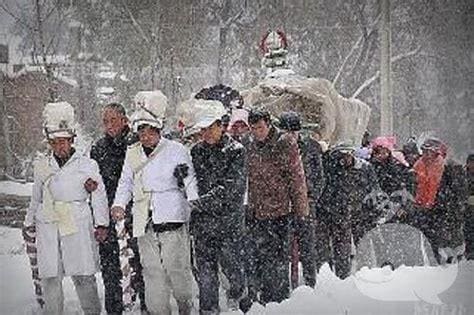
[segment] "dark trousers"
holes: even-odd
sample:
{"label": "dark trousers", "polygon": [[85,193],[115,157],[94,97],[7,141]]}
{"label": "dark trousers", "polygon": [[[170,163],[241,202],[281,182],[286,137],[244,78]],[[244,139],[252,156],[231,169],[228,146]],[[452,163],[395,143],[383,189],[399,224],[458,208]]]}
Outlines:
{"label": "dark trousers", "polygon": [[[429,262],[432,263],[440,263],[439,246],[440,242],[440,238],[439,233],[440,233],[439,226],[436,215],[429,209],[417,208],[414,212],[411,217],[411,225],[420,230],[424,235],[429,242],[435,258],[437,262]],[[428,255],[429,257],[432,255]]]}
{"label": "dark trousers", "polygon": [[123,312],[122,293],[122,289],[120,283],[122,277],[122,273],[120,269],[119,252],[119,246],[115,236],[115,231],[110,231],[109,236],[107,241],[99,245],[99,250],[102,276],[104,285],[105,303],[105,308],[108,314],[120,314]]}
{"label": "dark trousers", "polygon": [[253,301],[257,301],[256,295],[259,285],[257,284],[258,280],[255,275],[256,265],[257,262],[255,257],[256,249],[256,244],[253,239],[251,234],[254,228],[256,221],[253,217],[247,216],[245,220],[245,226],[243,236],[243,258],[244,269],[249,298]]}
{"label": "dark trousers", "polygon": [[222,267],[222,271],[229,281],[230,285],[230,289],[228,293],[228,297],[234,299],[238,299],[242,296],[245,286],[245,281],[242,251],[242,238],[241,231],[230,231],[226,230],[219,233],[205,229],[196,229],[194,236],[195,259],[198,273],[199,303],[201,311],[219,311],[219,280],[218,276],[219,264]]}
{"label": "dark trousers", "polygon": [[302,264],[304,281],[306,286],[314,287],[316,283],[316,259],[315,236],[315,229],[314,220],[308,219],[304,221],[294,221],[293,228],[294,237],[296,237],[298,242],[300,260]]}
{"label": "dark trousers", "polygon": [[315,267],[318,272],[321,267],[324,263],[328,263],[332,266],[331,255],[330,240],[329,233],[329,229],[328,224],[321,219],[317,219],[314,221],[315,241],[314,239],[315,255]]}
{"label": "dark trousers", "polygon": [[271,302],[280,302],[289,297],[290,290],[289,275],[289,236],[291,220],[287,216],[279,218],[264,220],[257,220],[251,230],[251,238],[254,243],[255,252],[253,255],[255,262],[251,277],[258,287],[257,290],[260,291],[260,302],[264,304]]}
{"label": "dark trousers", "polygon": [[330,240],[332,244],[332,248],[333,264],[335,271],[336,276],[342,279],[346,278],[350,275],[351,269],[351,258],[352,244],[351,239],[352,235],[351,230],[351,226],[349,222],[342,224],[331,224],[329,231]]}
{"label": "dark trousers", "polygon": [[469,205],[466,207],[465,220],[464,233],[465,237],[466,247],[465,253],[468,260],[474,260],[474,205]]}

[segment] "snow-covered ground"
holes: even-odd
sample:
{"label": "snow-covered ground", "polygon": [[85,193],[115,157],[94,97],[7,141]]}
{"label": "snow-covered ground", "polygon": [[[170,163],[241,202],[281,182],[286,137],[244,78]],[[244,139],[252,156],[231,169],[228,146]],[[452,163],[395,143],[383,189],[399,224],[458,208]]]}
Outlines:
{"label": "snow-covered ground", "polygon": [[11,181],[0,181],[0,194],[11,195],[23,196],[28,197],[26,196],[31,196],[33,183],[22,183]]}
{"label": "snow-covered ground", "polygon": [[[393,272],[388,268],[371,270],[365,269],[343,281],[336,278],[327,265],[323,266],[318,278],[316,290],[303,286],[294,290],[290,299],[279,304],[271,303],[264,307],[255,303],[248,314],[339,314],[343,315],[364,314],[456,314],[474,314],[474,303],[472,293],[474,289],[474,262],[462,262],[459,266],[449,267],[424,267],[412,268],[403,266]],[[27,257],[24,253],[20,230],[0,226],[0,314],[36,314],[37,310]],[[70,279],[64,279],[66,314],[78,314],[79,304]],[[100,274],[98,278],[101,297],[104,297]],[[440,304],[432,304],[426,301],[436,302],[435,294],[439,294]],[[240,314],[240,312],[229,312],[226,314]]]}

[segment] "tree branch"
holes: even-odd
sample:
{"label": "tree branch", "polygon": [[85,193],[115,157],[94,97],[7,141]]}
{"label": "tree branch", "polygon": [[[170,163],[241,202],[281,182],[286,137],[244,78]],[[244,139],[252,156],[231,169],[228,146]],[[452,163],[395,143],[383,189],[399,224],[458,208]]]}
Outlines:
{"label": "tree branch", "polygon": [[357,41],[352,47],[350,51],[346,56],[336,75],[332,81],[333,85],[336,85],[342,74],[345,67],[355,51],[358,49],[362,41],[368,37],[375,29],[375,27],[378,23],[381,17],[380,13],[372,24],[371,24],[367,33],[363,33],[358,39]]}
{"label": "tree branch", "polygon": [[151,44],[150,40],[146,35],[142,28],[135,18],[133,14],[130,10],[127,4],[126,5],[126,0],[123,0],[122,2],[123,6],[127,12],[132,22],[132,24],[136,30],[147,44],[151,46]]}
{"label": "tree branch", "polygon": [[[352,98],[356,98],[367,88],[373,83],[380,78],[380,71],[377,71],[372,77],[368,79],[355,91],[351,97]],[[411,51],[396,56],[391,58],[391,63],[394,63],[399,61],[403,59],[414,55],[418,53],[421,49],[421,47],[420,46],[415,49]]]}
{"label": "tree branch", "polygon": [[34,27],[32,27],[27,23],[23,20],[19,18],[7,8],[4,4],[0,3],[0,8],[4,11],[10,16],[17,22],[24,26],[29,30],[33,32],[35,31]]}
{"label": "tree branch", "polygon": [[244,8],[240,10],[238,14],[231,18],[226,21],[224,25],[226,26],[224,27],[229,27],[231,25],[236,21],[240,19],[240,18],[243,14],[245,10]]}

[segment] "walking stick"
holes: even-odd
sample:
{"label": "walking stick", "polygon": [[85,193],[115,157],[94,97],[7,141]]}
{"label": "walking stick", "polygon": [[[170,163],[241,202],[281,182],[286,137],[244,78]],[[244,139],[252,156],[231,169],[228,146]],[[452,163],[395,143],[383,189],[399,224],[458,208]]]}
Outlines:
{"label": "walking stick", "polygon": [[129,309],[133,308],[133,304],[135,300],[136,293],[132,286],[132,275],[134,271],[130,264],[130,260],[134,255],[133,251],[128,245],[128,240],[131,238],[125,226],[125,219],[115,222],[115,228],[117,233],[117,237],[119,246],[119,254],[120,268],[122,273],[122,277],[120,281],[122,289],[122,296],[123,304],[125,309]]}
{"label": "walking stick", "polygon": [[35,292],[36,300],[42,309],[45,303],[42,297],[42,290],[41,283],[39,277],[37,257],[36,236],[36,231],[34,227],[24,227],[22,231],[22,235],[26,245],[26,252],[28,256],[32,274],[32,278]]}

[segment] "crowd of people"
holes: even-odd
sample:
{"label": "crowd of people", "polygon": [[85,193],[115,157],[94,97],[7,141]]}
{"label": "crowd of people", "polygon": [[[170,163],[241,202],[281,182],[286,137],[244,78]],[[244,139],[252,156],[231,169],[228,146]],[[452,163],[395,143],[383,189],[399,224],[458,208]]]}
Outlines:
{"label": "crowd of people", "polygon": [[[35,180],[31,204],[25,220],[25,230],[36,232],[38,267],[47,314],[61,314],[63,310],[62,277],[72,276],[84,314],[100,314],[101,307],[94,274],[99,270],[95,261],[98,256],[105,288],[105,308],[108,314],[120,314],[125,311],[123,278],[125,270],[121,268],[119,238],[115,225],[123,220],[129,235],[128,246],[133,252],[130,266],[132,273],[131,290],[136,291],[143,312],[149,314],[171,314],[171,295],[175,300],[180,314],[190,314],[193,307],[199,308],[199,314],[218,314],[223,306],[219,304],[219,290],[226,277],[227,307],[247,311],[254,302],[282,302],[299,283],[297,267],[301,261],[304,285],[315,287],[319,268],[327,262],[339,278],[344,279],[353,272],[357,248],[369,232],[385,225],[409,225],[425,237],[434,255],[433,264],[455,263],[464,257],[473,260],[473,194],[474,156],[470,154],[465,167],[448,159],[449,149],[440,139],[426,139],[419,149],[415,141],[407,142],[399,152],[393,137],[386,136],[369,139],[368,133],[360,147],[345,142],[328,146],[321,137],[317,125],[305,123],[297,112],[285,112],[275,119],[266,110],[234,108],[230,114],[222,102],[211,99],[200,100],[202,107],[191,126],[184,123],[178,138],[170,139],[163,131],[166,99],[158,91],[157,102],[139,107],[129,119],[123,106],[117,103],[106,104],[102,112],[104,136],[93,144],[89,157],[77,153],[74,148],[73,117],[65,118],[64,103],[51,103],[46,106],[45,133],[52,152],[35,163]],[[424,264],[423,260],[397,262],[384,258],[376,261],[376,267]],[[199,306],[193,306],[193,280],[199,289]]]}

